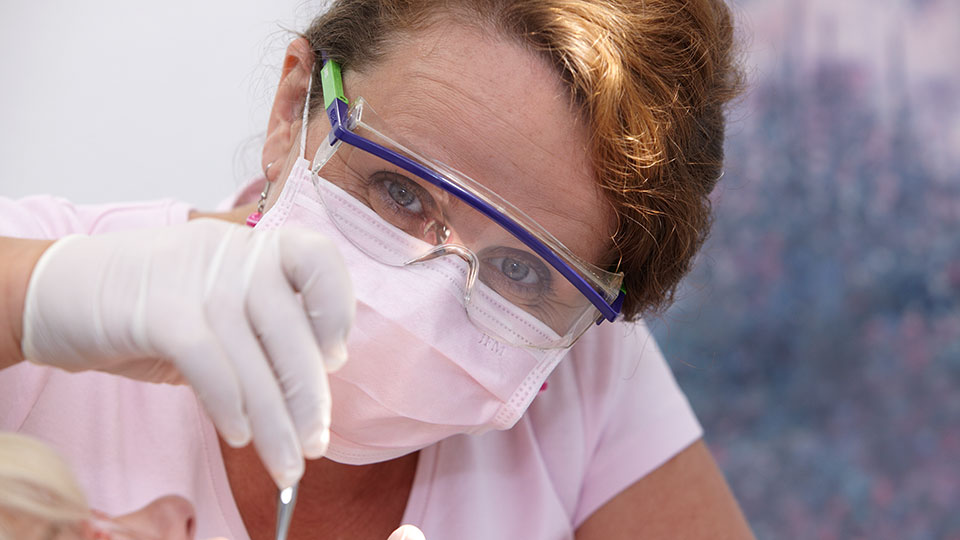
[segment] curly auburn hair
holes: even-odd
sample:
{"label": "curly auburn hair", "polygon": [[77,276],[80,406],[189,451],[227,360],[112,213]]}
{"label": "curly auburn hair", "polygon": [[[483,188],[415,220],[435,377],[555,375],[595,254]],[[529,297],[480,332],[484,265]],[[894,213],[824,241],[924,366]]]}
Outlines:
{"label": "curly auburn hair", "polygon": [[[711,222],[709,195],[722,173],[725,105],[740,92],[742,79],[735,54],[732,16],[724,0],[335,0],[330,9],[315,20],[304,34],[318,58],[322,51],[348,69],[360,70],[382,58],[396,37],[419,30],[443,17],[455,17],[458,22],[490,28],[544,56],[552,64],[570,92],[592,134],[590,145],[596,179],[615,211],[618,223],[608,260],[610,269],[624,272],[627,293],[621,313],[628,320],[664,309],[671,303],[679,281],[690,269],[693,257],[708,235]],[[310,106],[322,108],[322,97],[316,96]],[[320,83],[317,63],[314,84]]]}

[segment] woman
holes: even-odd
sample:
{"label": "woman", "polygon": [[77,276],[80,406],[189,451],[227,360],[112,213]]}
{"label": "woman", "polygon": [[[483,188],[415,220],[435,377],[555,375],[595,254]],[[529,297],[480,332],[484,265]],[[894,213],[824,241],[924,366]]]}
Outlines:
{"label": "woman", "polygon": [[[91,373],[83,383],[15,366],[18,378],[51,394],[51,408],[99,389],[102,404],[89,404],[78,434],[40,422],[29,427],[66,442],[84,439],[84,447],[71,449],[82,475],[95,464],[114,477],[100,484],[105,502],[116,507],[117,490],[137,491],[136,498],[178,489],[197,503],[200,535],[263,538],[273,533],[273,486],[297,478],[299,455],[330,457],[307,463],[291,535],[382,539],[402,521],[420,525],[428,538],[519,538],[750,537],[749,530],[703,443],[697,426],[643,326],[593,321],[636,318],[665,304],[707,231],[709,191],[720,176],[724,103],[735,91],[729,14],[722,2],[692,2],[338,2],[288,48],[263,150],[266,182],[259,213],[248,205],[218,216],[280,235],[292,225],[319,231],[337,248],[357,296],[356,321],[345,345],[351,360],[343,364],[338,340],[351,317],[329,244],[315,243],[316,265],[285,264],[293,240],[268,241],[203,221],[166,230],[163,245],[189,243],[201,255],[203,271],[184,271],[200,290],[256,290],[256,275],[286,276],[303,295],[319,349],[299,341],[284,354],[263,322],[295,320],[286,302],[235,300],[229,313],[246,312],[248,320],[213,317],[212,327],[256,327],[255,337],[222,345],[231,359],[262,348],[277,380],[263,406],[255,370],[241,371],[239,390],[224,398],[195,361],[173,358],[160,367],[112,369],[151,380],[185,379],[194,386],[221,433],[239,447],[250,435],[230,419],[247,415],[256,447],[274,478],[263,473],[253,449],[220,445],[189,391],[174,387],[148,387]],[[33,272],[24,323],[27,357],[55,365],[63,347],[46,339],[69,321],[47,323],[44,294],[81,264],[87,246],[75,240],[72,255],[46,254]],[[89,238],[88,244],[122,260],[146,233]],[[285,370],[282,361],[341,369],[328,375],[333,415],[326,438],[324,374]],[[143,324],[124,341],[128,353],[157,353],[136,336],[158,330]],[[282,271],[261,273],[244,255],[261,249]],[[170,465],[161,475],[142,471],[143,454]],[[88,419],[120,414],[115,434]],[[23,399],[31,404],[13,425],[24,429],[41,399]],[[320,388],[307,399],[290,399],[312,380]],[[266,414],[285,402],[289,418]],[[241,278],[221,269],[232,260]],[[116,413],[133,399],[137,409]],[[119,474],[135,470],[140,482]],[[321,297],[332,296],[328,314]]]}

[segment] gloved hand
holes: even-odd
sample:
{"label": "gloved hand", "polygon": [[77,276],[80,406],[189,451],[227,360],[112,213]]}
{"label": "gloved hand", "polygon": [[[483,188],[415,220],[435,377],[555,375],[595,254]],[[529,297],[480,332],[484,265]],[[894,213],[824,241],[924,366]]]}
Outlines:
{"label": "gloved hand", "polygon": [[389,536],[387,540],[425,540],[425,537],[421,530],[415,526],[407,524],[408,525],[403,525],[397,529]]}
{"label": "gloved hand", "polygon": [[345,339],[355,308],[350,280],[339,253],[327,239],[317,233],[292,229],[259,231],[207,218],[172,227],[88,236],[69,236],[54,243],[38,260],[30,279],[24,307],[22,349],[27,360],[73,371],[98,370],[146,381],[191,384],[224,439],[233,446],[243,446],[251,440],[278,486],[286,487],[303,476],[303,456],[314,459],[324,454],[329,440],[330,400],[326,371],[338,369],[346,359]]}

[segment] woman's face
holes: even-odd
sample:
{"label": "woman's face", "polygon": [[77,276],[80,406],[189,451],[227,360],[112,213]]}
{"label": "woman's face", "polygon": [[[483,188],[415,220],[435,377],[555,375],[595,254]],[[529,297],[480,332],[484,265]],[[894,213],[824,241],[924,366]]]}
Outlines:
{"label": "woman's face", "polygon": [[[525,212],[579,256],[593,263],[601,263],[610,246],[613,214],[596,184],[588,154],[588,130],[573,109],[571,98],[548,62],[517,44],[456,23],[435,25],[432,29],[399,41],[381,62],[360,72],[347,69],[344,75],[344,90],[351,103],[362,96],[391,130],[388,134],[433,160],[443,162],[477,180]],[[324,114],[314,114],[309,126],[306,157],[311,159],[330,128]],[[285,178],[298,155],[295,142],[290,148],[280,180]]]}

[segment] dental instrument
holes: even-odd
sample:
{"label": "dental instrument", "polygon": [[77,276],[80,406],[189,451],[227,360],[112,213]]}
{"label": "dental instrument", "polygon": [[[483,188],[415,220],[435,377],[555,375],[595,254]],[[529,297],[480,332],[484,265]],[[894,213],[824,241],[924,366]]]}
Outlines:
{"label": "dental instrument", "polygon": [[277,527],[276,528],[276,540],[286,540],[288,533],[296,501],[298,489],[298,482],[292,486],[278,491]]}

